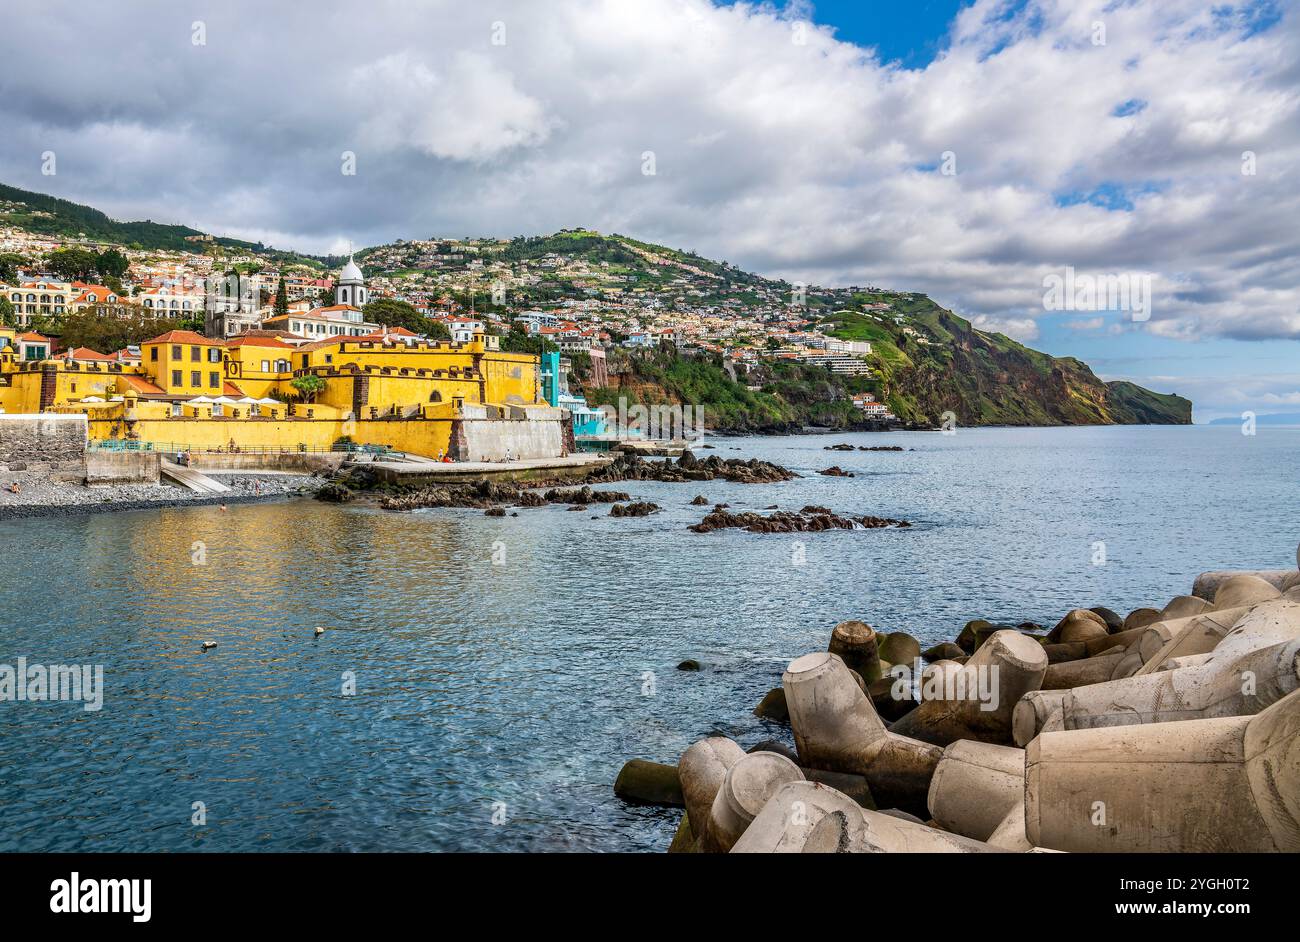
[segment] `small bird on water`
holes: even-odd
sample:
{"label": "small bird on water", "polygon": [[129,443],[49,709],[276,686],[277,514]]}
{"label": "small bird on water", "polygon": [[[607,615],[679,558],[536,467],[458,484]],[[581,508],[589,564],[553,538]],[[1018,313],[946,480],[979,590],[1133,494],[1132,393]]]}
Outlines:
{"label": "small bird on water", "polygon": [[203,650],[207,650],[216,647],[217,643],[214,641],[204,641],[201,646]]}
{"label": "small bird on water", "polygon": [[325,633],[325,628],[321,626],[316,626],[314,630],[314,635],[319,636]]}

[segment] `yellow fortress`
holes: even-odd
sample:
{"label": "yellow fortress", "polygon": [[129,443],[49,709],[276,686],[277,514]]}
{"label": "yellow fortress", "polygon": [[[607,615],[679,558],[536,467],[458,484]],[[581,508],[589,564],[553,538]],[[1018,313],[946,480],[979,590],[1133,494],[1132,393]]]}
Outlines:
{"label": "yellow fortress", "polygon": [[225,341],[177,329],[141,344],[139,361],[80,348],[41,359],[22,359],[14,342],[0,348],[0,408],[9,413],[85,413],[91,441],[122,441],[161,451],[317,452],[349,445],[381,446],[416,455],[462,461],[560,457],[570,452],[571,438],[563,411],[547,405],[540,393],[538,357],[499,351],[497,337],[478,332],[468,342],[428,341],[398,327],[360,336],[337,336],[300,344],[287,342],[272,331],[250,331]]}

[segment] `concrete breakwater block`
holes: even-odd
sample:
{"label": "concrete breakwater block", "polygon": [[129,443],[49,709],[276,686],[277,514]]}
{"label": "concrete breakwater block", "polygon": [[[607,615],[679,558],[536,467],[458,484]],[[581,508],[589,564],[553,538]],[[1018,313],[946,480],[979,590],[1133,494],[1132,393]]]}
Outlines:
{"label": "concrete breakwater block", "polygon": [[713,803],[729,769],[747,755],[736,742],[724,737],[712,737],[693,744],[682,755],[678,764],[678,773],[685,805],[695,838],[702,846],[705,842]]}
{"label": "concrete breakwater block", "polygon": [[932,778],[928,799],[929,810],[934,820],[946,830],[980,841],[988,841],[1013,809],[1019,809],[1023,821],[1025,753],[1023,749],[964,740],[947,746]]}
{"label": "concrete breakwater block", "polygon": [[869,696],[862,691],[838,656],[823,651],[793,660],[782,679],[800,764],[812,768],[863,775],[878,806],[899,808],[922,816],[925,812],[930,778],[942,753],[938,747],[891,733],[877,714]]}
{"label": "concrete breakwater block", "polygon": [[1256,577],[1272,585],[1280,591],[1287,579],[1295,574],[1297,570],[1218,570],[1202,573],[1196,577],[1191,595],[1212,602],[1219,587],[1224,582],[1233,577],[1247,575]]}
{"label": "concrete breakwater block", "polygon": [[828,648],[829,652],[838,655],[848,668],[854,671],[868,684],[880,679],[882,674],[877,633],[863,621],[849,620],[836,625],[833,630]]}
{"label": "concrete breakwater block", "polygon": [[[1065,693],[1060,701],[1062,727],[1066,730],[1171,722],[1216,717],[1254,715],[1300,687],[1300,603],[1281,598],[1254,605],[1243,615],[1203,662],[1173,670],[1159,671],[1075,688]],[[1026,700],[1016,705],[1016,742],[1028,742],[1037,731],[1033,726],[1048,719],[1040,700]]]}
{"label": "concrete breakwater block", "polygon": [[614,785],[615,794],[623,800],[631,803],[685,807],[677,767],[640,759],[631,759],[620,770]]}
{"label": "concrete breakwater block", "polygon": [[1070,852],[1300,852],[1300,690],[1287,695],[1256,716],[1238,716],[1108,728],[1046,732],[1032,741],[1026,750],[1025,807],[1026,838],[1034,844]]}
{"label": "concrete breakwater block", "polygon": [[997,850],[986,844],[887,814],[862,809],[844,795],[828,787],[807,781],[787,783],[765,805],[733,847],[731,853],[969,853],[992,852]]}
{"label": "concrete breakwater block", "polygon": [[915,709],[890,726],[892,733],[943,746],[960,739],[1007,744],[1012,743],[1012,717],[1016,704],[1024,694],[1040,688],[1048,667],[1047,656],[1039,643],[1014,630],[1003,630],[996,633],[968,660],[943,698],[925,700]]}
{"label": "concrete breakwater block", "polygon": [[1236,622],[1249,611],[1249,607],[1243,606],[1216,611],[1212,609],[1189,617],[1156,622],[1144,629],[1137,648],[1144,664],[1137,673],[1150,673],[1157,669],[1165,659],[1209,652],[1226,636]]}
{"label": "concrete breakwater block", "polygon": [[701,842],[702,849],[711,852],[728,852],[771,798],[786,784],[805,780],[797,764],[775,752],[757,752],[748,755],[730,767],[711,807],[709,825]]}

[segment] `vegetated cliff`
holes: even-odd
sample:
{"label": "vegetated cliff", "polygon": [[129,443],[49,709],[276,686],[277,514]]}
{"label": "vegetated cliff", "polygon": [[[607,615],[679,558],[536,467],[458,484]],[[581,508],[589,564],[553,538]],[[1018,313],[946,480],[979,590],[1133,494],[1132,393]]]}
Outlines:
{"label": "vegetated cliff", "polygon": [[680,355],[672,348],[616,354],[610,360],[611,385],[603,388],[588,387],[584,360],[574,379],[593,406],[652,404],[703,405],[708,428],[732,432],[787,433],[809,426],[846,430],[874,428],[847,398],[854,392],[871,392],[908,426],[929,428],[942,424],[946,411],[954,413],[958,425],[1190,424],[1192,403],[1182,396],[1156,393],[1126,381],[1102,382],[1085,363],[1071,357],[1054,358],[998,334],[984,332],[922,295],[880,294],[863,297],[862,302],[891,305],[879,313],[841,311],[825,317],[820,327],[831,336],[872,342],[872,376],[842,376],[822,368],[785,360],[765,360],[749,366],[726,362],[719,354]]}
{"label": "vegetated cliff", "polygon": [[1104,382],[1084,363],[1073,357],[1056,358],[1031,349],[1004,336],[977,330],[966,320],[942,308],[923,295],[890,295],[870,300],[890,303],[890,311],[900,317],[840,311],[823,322],[825,332],[847,339],[869,340],[873,343],[872,359],[880,374],[880,396],[904,422],[917,425],[939,424],[945,412],[952,412],[961,425],[1190,424],[1192,402],[1176,395],[1160,394],[1126,381]]}
{"label": "vegetated cliff", "polygon": [[863,429],[871,427],[847,398],[850,391],[859,391],[866,385],[835,376],[825,369],[792,362],[766,362],[749,368],[725,363],[719,355],[680,356],[671,348],[611,357],[610,385],[598,389],[584,383],[584,370],[573,377],[591,406],[609,405],[617,407],[621,398],[627,406],[663,404],[703,406],[705,426],[714,431],[769,434],[794,433],[809,425],[837,429]]}

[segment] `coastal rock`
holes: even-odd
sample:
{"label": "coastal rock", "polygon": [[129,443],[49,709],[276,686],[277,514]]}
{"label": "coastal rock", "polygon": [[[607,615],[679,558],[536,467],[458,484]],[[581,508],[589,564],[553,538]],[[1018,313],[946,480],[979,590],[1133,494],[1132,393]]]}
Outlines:
{"label": "coastal rock", "polygon": [[832,451],[849,452],[855,451],[855,447],[851,444],[845,443],[840,443],[835,445],[824,446],[824,450]]}
{"label": "coastal rock", "polygon": [[639,480],[671,482],[723,480],[735,483],[774,483],[793,479],[796,475],[781,466],[756,459],[724,459],[716,455],[703,459],[698,459],[688,452],[675,462],[671,460],[648,460],[637,454],[623,454],[587,479],[592,483],[606,483],[627,480]]}
{"label": "coastal rock", "polygon": [[875,452],[901,452],[905,449],[901,446],[893,445],[891,446],[858,446],[858,451]]}
{"label": "coastal rock", "polygon": [[680,671],[694,672],[701,670],[701,665],[699,661],[692,659],[687,659],[679,663],[676,669]]}
{"label": "coastal rock", "polygon": [[659,510],[659,506],[651,502],[635,502],[627,504],[615,504],[611,507],[609,515],[613,517],[635,517],[646,516]]}
{"label": "coastal rock", "polygon": [[847,477],[854,477],[855,475],[851,472],[846,471],[837,466],[833,466],[817,473],[824,476]]}
{"label": "coastal rock", "polygon": [[504,517],[506,513],[504,507],[489,507],[484,513],[485,516],[492,517]]}
{"label": "coastal rock", "polygon": [[689,503],[693,506],[707,506],[709,503],[708,499],[702,495],[698,495]]}
{"label": "coastal rock", "polygon": [[766,516],[753,512],[732,513],[716,509],[697,524],[687,528],[695,533],[707,533],[722,529],[737,528],[756,533],[816,532],[834,529],[847,530],[911,526],[905,521],[867,516],[852,518],[831,513],[824,508],[809,506],[796,513],[778,511]]}

